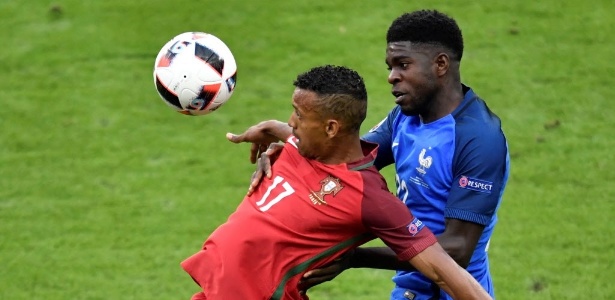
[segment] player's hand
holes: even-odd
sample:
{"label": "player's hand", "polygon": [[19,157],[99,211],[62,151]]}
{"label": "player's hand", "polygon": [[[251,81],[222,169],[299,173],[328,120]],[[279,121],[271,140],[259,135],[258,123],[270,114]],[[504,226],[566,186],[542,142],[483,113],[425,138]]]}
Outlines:
{"label": "player's hand", "polygon": [[257,168],[253,174],[251,180],[247,195],[251,195],[254,191],[261,181],[264,174],[267,178],[271,178],[272,175],[271,170],[271,166],[279,156],[284,145],[283,143],[272,143],[265,151],[261,153],[257,161]]}
{"label": "player's hand", "polygon": [[234,143],[240,143],[245,142],[252,143],[251,147],[250,158],[251,163],[255,163],[262,153],[266,151],[270,144],[280,141],[285,141],[288,137],[292,135],[292,128],[286,123],[275,120],[266,120],[250,127],[244,132],[240,134],[227,133],[226,136],[228,140]]}
{"label": "player's hand", "polygon": [[305,273],[299,283],[300,293],[305,294],[309,288],[331,280],[335,278],[345,270],[351,267],[351,261],[354,250],[350,250],[339,258],[335,260],[329,264],[319,269],[311,270]]}
{"label": "player's hand", "polygon": [[227,133],[226,138],[230,141],[234,143],[251,142],[250,157],[250,162],[254,164],[263,152],[265,152],[270,144],[279,140],[274,137],[269,136],[263,132],[254,131],[254,126],[249,128],[245,133],[239,134]]}

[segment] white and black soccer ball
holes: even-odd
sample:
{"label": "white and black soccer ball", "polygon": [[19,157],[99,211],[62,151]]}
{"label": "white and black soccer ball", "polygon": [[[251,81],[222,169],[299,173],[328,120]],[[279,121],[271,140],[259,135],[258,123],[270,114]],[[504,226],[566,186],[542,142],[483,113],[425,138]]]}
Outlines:
{"label": "white and black soccer ball", "polygon": [[164,45],[156,57],[153,74],[156,88],[163,101],[178,112],[188,115],[204,115],[214,111],[229,100],[235,88],[237,76],[237,67],[233,54],[224,42],[212,34],[200,32],[187,32],[178,35]]}

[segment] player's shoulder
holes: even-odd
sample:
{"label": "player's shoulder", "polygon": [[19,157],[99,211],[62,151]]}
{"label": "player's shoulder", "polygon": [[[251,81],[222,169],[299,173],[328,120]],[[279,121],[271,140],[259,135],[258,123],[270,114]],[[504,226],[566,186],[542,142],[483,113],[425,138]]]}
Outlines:
{"label": "player's shoulder", "polygon": [[392,195],[388,188],[387,182],[383,176],[378,171],[374,166],[371,166],[358,171],[361,175],[362,183],[363,189],[362,187],[364,197],[368,198],[381,197],[386,194]]}
{"label": "player's shoulder", "polygon": [[504,138],[501,121],[499,117],[488,107],[486,102],[477,95],[471,88],[464,86],[464,98],[462,102],[456,110],[452,114],[455,121],[457,137],[464,140],[471,139],[476,139],[480,140],[497,138],[499,137]]}
{"label": "player's shoulder", "polygon": [[369,130],[367,135],[374,134],[378,135],[379,134],[383,134],[386,132],[390,132],[392,128],[392,125],[395,121],[397,117],[400,113],[400,107],[396,105],[393,109],[391,109],[387,115],[378,123]]}

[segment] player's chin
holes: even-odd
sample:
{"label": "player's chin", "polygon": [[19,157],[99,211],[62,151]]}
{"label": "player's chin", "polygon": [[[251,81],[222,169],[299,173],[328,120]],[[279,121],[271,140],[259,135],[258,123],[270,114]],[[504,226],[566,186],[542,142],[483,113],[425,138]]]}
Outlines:
{"label": "player's chin", "polygon": [[415,116],[419,115],[419,112],[415,108],[410,105],[406,104],[399,104],[401,113],[407,116]]}
{"label": "player's chin", "polygon": [[308,159],[313,159],[317,156],[314,155],[310,152],[303,148],[299,145],[297,145],[298,147],[298,151],[300,155]]}

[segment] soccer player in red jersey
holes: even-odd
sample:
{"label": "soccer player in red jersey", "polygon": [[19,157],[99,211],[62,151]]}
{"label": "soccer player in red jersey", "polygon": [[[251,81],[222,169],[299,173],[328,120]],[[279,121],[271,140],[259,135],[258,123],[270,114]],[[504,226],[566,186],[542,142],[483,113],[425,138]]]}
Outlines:
{"label": "soccer player in red jersey", "polygon": [[378,145],[360,141],[359,136],[360,125],[366,117],[367,94],[363,80],[355,71],[344,67],[324,66],[312,69],[296,77],[292,103],[294,110],[286,126],[278,126],[263,134],[272,141],[285,140],[284,148],[271,168],[272,178],[265,178],[241,203],[234,213],[208,237],[201,250],[180,263],[202,289],[192,299],[222,300],[243,299],[307,299],[306,295],[300,293],[299,280],[306,271],[321,267],[338,258],[343,253],[377,237],[394,250],[400,260],[408,261],[456,299],[491,299],[482,287],[444,251],[428,228],[408,210],[404,204],[388,191],[386,182],[373,165]]}

